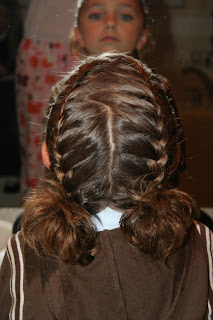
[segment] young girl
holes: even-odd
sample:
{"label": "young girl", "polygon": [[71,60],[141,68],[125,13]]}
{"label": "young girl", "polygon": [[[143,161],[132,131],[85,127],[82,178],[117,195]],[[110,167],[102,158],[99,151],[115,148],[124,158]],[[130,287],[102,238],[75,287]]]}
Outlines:
{"label": "young girl", "polygon": [[144,0],[80,0],[77,3],[76,23],[70,38],[71,54],[84,54],[88,55],[106,52],[114,50],[118,52],[130,52],[136,57],[141,58],[144,51],[148,44],[150,33],[147,27],[147,19],[148,11]]}
{"label": "young girl", "polygon": [[100,320],[135,319],[163,320],[168,319],[212,319],[212,257],[210,252],[212,236],[208,228],[193,221],[198,215],[198,207],[189,195],[172,187],[170,180],[179,163],[179,140],[180,128],[177,124],[175,112],[166,94],[166,89],[160,78],[142,63],[132,57],[113,53],[89,58],[55,87],[49,107],[42,151],[43,160],[51,175],[31,196],[26,203],[22,230],[10,239],[0,275],[0,300],[1,320],[8,319],[9,313],[11,319],[96,319]]}

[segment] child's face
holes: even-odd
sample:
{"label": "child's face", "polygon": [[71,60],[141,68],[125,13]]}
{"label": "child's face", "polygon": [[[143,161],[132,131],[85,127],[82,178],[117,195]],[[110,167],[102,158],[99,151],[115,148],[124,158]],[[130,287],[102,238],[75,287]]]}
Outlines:
{"label": "child's face", "polygon": [[143,49],[148,39],[148,30],[143,28],[143,12],[139,0],[86,0],[80,12],[79,26],[75,28],[75,32],[76,38],[82,48],[86,48],[89,54],[97,54],[114,50],[120,52],[129,52],[138,49]]}

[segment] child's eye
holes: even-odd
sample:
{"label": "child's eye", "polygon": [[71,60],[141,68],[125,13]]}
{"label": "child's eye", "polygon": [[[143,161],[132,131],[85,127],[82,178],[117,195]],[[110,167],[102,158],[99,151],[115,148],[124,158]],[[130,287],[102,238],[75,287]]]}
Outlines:
{"label": "child's eye", "polygon": [[129,14],[121,14],[120,16],[121,20],[125,21],[129,21],[133,20],[133,17]]}
{"label": "child's eye", "polygon": [[93,13],[89,15],[89,19],[93,21],[96,21],[100,19],[101,17],[101,13]]}

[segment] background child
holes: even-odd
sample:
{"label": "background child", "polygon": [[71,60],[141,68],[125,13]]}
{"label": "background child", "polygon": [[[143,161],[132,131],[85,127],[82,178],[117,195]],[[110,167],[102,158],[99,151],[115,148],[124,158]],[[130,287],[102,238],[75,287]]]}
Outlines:
{"label": "background child", "polygon": [[119,0],[101,0],[97,1],[91,0],[79,0],[77,4],[76,20],[76,24],[71,35],[70,44],[71,51],[73,54],[80,53],[88,55],[100,53],[114,50],[120,52],[132,52],[134,56],[141,58],[145,49],[148,45],[150,36],[150,32],[147,26],[147,22],[148,10],[144,0],[127,0],[123,1]]}
{"label": "background child", "polygon": [[[210,231],[201,224],[197,224],[193,221],[198,215],[199,209],[190,196],[171,185],[171,177],[179,162],[179,140],[180,128],[177,124],[175,111],[170,103],[164,83],[145,65],[132,57],[119,54],[106,54],[98,57],[90,57],[56,86],[49,106],[44,142],[42,146],[42,155],[45,166],[50,169],[51,176],[34,193],[25,204],[25,213],[23,219],[23,229],[9,240],[7,254],[3,262],[0,277],[0,298],[1,320],[7,319],[10,312],[16,319],[20,313],[24,318],[43,319],[143,319],[147,320],[176,319],[198,319],[211,318],[212,306],[212,258],[210,248],[213,239]],[[210,276],[208,281],[208,260]]]}

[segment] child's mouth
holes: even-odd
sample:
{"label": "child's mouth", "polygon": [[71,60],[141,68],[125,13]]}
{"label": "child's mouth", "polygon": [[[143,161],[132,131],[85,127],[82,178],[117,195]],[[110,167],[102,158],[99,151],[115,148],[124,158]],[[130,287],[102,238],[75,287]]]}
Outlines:
{"label": "child's mouth", "polygon": [[101,41],[108,42],[120,42],[119,39],[115,38],[117,37],[111,36],[106,36],[102,38]]}

